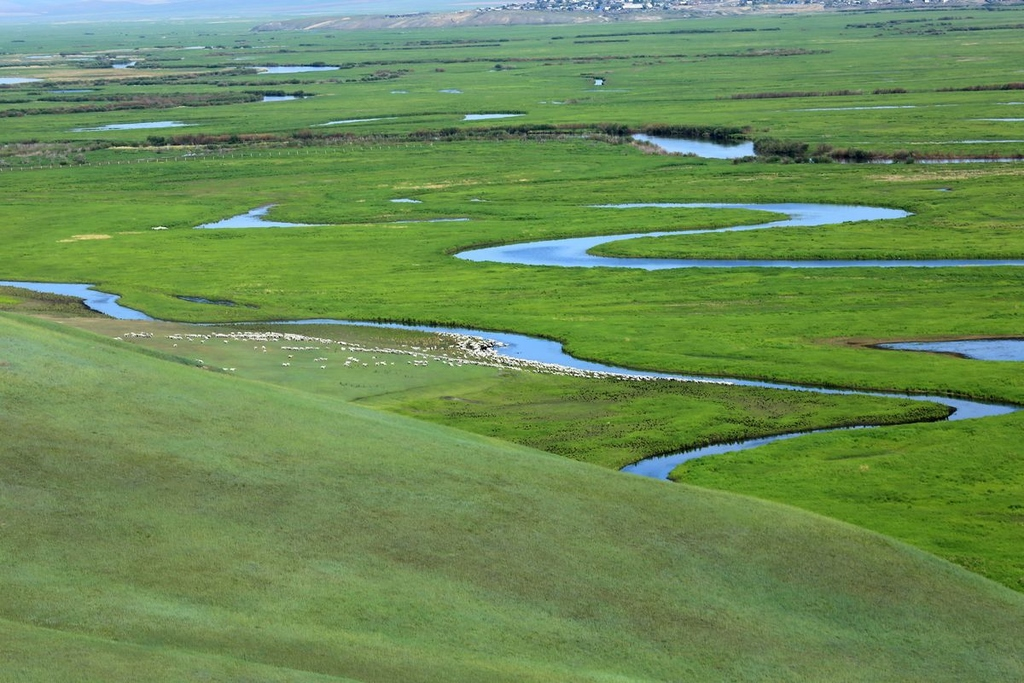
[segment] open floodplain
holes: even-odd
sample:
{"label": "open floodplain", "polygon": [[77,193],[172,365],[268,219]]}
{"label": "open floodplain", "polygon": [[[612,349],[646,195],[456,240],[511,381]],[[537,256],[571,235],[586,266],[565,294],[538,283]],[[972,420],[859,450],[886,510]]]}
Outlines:
{"label": "open floodplain", "polygon": [[[1024,9],[965,9],[394,31],[253,31],[253,23],[0,26],[0,281],[88,283],[150,319],[114,320],[57,297],[0,286],[0,654],[0,678],[15,680],[605,681],[704,680],[1021,680],[1024,670],[1024,362],[880,348],[889,343],[1020,339],[1024,334],[1024,77],[1020,59]],[[498,358],[501,347],[462,336],[327,324],[327,320],[391,322],[517,333],[560,342],[571,356],[604,367],[690,377],[699,381],[628,378]],[[683,462],[665,483],[616,471],[643,458],[705,446],[814,431],[759,447]],[[757,157],[730,159],[669,154],[634,137],[681,137],[752,146]],[[552,240],[595,238],[588,262],[549,261]],[[950,397],[994,407],[988,416],[968,419],[920,396]]]}

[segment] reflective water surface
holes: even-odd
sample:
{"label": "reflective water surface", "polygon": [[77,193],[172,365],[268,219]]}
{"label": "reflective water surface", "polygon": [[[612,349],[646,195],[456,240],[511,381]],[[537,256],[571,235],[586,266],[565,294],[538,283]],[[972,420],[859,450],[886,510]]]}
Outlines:
{"label": "reflective water surface", "polygon": [[960,340],[929,342],[904,342],[880,344],[880,348],[897,350],[929,352],[951,354],[975,360],[994,361],[1024,361],[1024,339],[977,339],[975,340]]}
{"label": "reflective water surface", "polygon": [[1023,266],[1023,259],[868,260],[774,260],[620,258],[591,255],[589,251],[598,245],[641,237],[759,230],[783,227],[808,227],[871,220],[891,220],[906,217],[908,213],[902,210],[874,207],[818,204],[736,204],[714,203],[629,203],[609,205],[596,205],[591,208],[619,210],[688,208],[739,208],[786,214],[788,219],[716,229],[703,229],[683,231],[663,231],[541,241],[470,250],[458,253],[456,257],[471,261],[543,266],[632,268],[650,270],[685,268],[728,268],[747,267],[770,268],[835,268],[964,267]]}
{"label": "reflective water surface", "polygon": [[274,205],[270,204],[253,209],[246,213],[218,221],[195,226],[195,229],[253,228],[288,227],[312,227],[313,224],[292,223],[268,220],[263,218]]}
{"label": "reflective water surface", "polygon": [[164,128],[183,127],[193,125],[178,121],[158,121],[154,122],[146,122],[115,124],[111,124],[95,127],[72,128],[72,132],[93,132],[144,129],[157,129]]}
{"label": "reflective water surface", "polygon": [[689,154],[704,158],[719,159],[729,159],[742,158],[755,155],[753,142],[749,141],[735,144],[722,144],[708,141],[658,137],[641,134],[635,134],[631,137],[636,140],[650,143],[670,153]]}
{"label": "reflective water surface", "polygon": [[340,70],[339,66],[261,66],[257,67],[262,74],[289,74],[311,72],[329,71]]}
{"label": "reflective water surface", "polygon": [[[364,325],[453,333],[484,337],[502,343],[495,351],[505,356],[581,370],[627,376],[671,379],[678,381],[713,382],[830,394],[854,394],[901,398],[940,403],[951,408],[950,420],[962,420],[1006,414],[1020,409],[1014,406],[935,396],[847,390],[730,378],[706,377],[642,371],[579,360],[565,353],[560,343],[521,335],[459,328],[444,328],[323,319],[291,321],[297,323]],[[605,259],[591,256],[585,251],[596,244],[644,235],[637,234],[606,237],[548,241],[463,252],[459,257],[474,260],[533,265],[582,266],[609,265],[607,261],[626,262],[614,267],[666,268],[697,267],[705,262],[643,259]],[[594,206],[601,210],[693,207],[706,208],[748,208],[786,214],[786,219],[760,224],[727,228],[722,230],[751,230],[785,226],[809,226],[864,220],[893,220],[909,215],[901,210],[871,207],[810,204],[636,204]],[[625,472],[663,479],[680,463],[693,458],[747,449],[800,435],[796,432],[648,458],[624,468]],[[1,284],[80,297],[91,307],[110,316],[125,319],[152,320],[148,315],[117,305],[117,296],[94,290],[89,285],[6,281]],[[272,205],[267,205],[233,218],[199,227],[262,227],[299,225],[266,221],[262,218]],[[951,265],[1024,265],[1024,261],[927,261],[919,263],[932,267]],[[850,265],[877,267],[905,266],[906,262],[854,262]],[[773,261],[766,263],[771,267],[833,267],[828,265],[795,266]],[[761,262],[722,262],[713,267],[756,264]],[[1007,343],[1024,346],[1024,340],[986,340]],[[223,304],[192,296],[193,302]],[[805,262],[817,264],[833,262]]]}
{"label": "reflective water surface", "polygon": [[473,121],[484,120],[499,119],[523,116],[523,114],[503,113],[495,113],[491,114],[465,114],[463,121]]}

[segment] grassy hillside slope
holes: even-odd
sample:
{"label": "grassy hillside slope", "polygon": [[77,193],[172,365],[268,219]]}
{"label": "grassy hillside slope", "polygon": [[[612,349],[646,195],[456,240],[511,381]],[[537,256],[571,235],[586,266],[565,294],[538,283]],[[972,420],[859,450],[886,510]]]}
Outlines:
{"label": "grassy hillside slope", "polygon": [[335,680],[474,681],[780,680],[1012,680],[1024,675],[1019,629],[1024,613],[1024,597],[913,549],[851,527],[779,506],[632,477],[339,402],[175,364],[90,335],[3,315],[0,319],[0,407],[5,434],[0,444],[0,632],[4,636],[5,670],[23,680],[96,679]]}

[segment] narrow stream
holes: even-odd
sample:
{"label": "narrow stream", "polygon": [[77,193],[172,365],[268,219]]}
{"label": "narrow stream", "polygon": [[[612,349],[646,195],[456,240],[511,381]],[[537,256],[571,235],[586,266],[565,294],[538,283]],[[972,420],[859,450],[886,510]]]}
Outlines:
{"label": "narrow stream", "polygon": [[[844,261],[762,261],[608,258],[593,256],[586,252],[598,244],[645,236],[768,229],[776,227],[806,227],[855,221],[897,219],[910,215],[900,210],[870,207],[814,204],[778,204],[638,203],[596,206],[592,208],[603,210],[666,208],[744,208],[786,214],[788,218],[772,222],[711,230],[660,232],[553,240],[472,250],[459,253],[457,257],[473,261],[493,261],[498,263],[571,267],[625,267],[651,270],[696,267],[786,267],[791,268],[1024,266],[1024,260],[980,260]],[[327,319],[292,321],[293,323],[362,325],[470,335],[496,340],[503,345],[496,349],[500,355],[570,368],[628,376],[722,383],[829,394],[858,394],[936,402],[953,409],[948,420],[962,420],[1008,414],[1021,408],[1014,406],[938,396],[847,390],[728,378],[693,376],[641,371],[580,360],[565,353],[560,343],[516,334],[481,331],[472,329],[373,323]],[[744,450],[775,441],[791,438],[807,432],[796,432],[709,447],[649,458],[623,468],[624,472],[663,479],[681,462],[702,456]],[[152,320],[148,315],[119,305],[116,296],[95,290],[90,285],[28,282],[0,281],[0,285],[16,286],[37,291],[64,294],[82,298],[89,307],[112,317],[123,319]],[[202,226],[212,228],[235,226],[227,221]]]}
{"label": "narrow stream", "polygon": [[590,208],[602,210],[676,209],[681,208],[724,208],[757,210],[785,214],[788,218],[771,222],[712,229],[650,232],[550,240],[475,249],[458,253],[456,257],[471,261],[540,266],[634,268],[648,270],[688,268],[736,268],[740,267],[779,268],[882,268],[915,267],[925,268],[977,266],[1024,266],[1024,259],[869,260],[761,260],[620,258],[595,256],[588,252],[600,244],[643,237],[747,231],[786,227],[811,227],[860,221],[893,220],[911,215],[903,210],[871,207],[817,204],[655,203],[629,203],[624,204],[595,205]]}
{"label": "narrow stream", "polygon": [[[484,331],[473,329],[326,319],[306,319],[266,324],[329,324],[378,327],[483,337],[501,343],[494,351],[503,356],[592,372],[608,373],[627,377],[658,378],[682,381],[705,382],[829,394],[852,395],[857,394],[935,402],[950,407],[953,411],[947,419],[952,421],[1008,414],[1020,409],[1014,406],[939,396],[848,390],[759,381],[753,380],[643,371],[578,359],[566,353],[559,342],[512,333]],[[621,471],[659,479],[668,479],[669,473],[680,463],[697,457],[743,450],[812,432],[795,432],[731,443],[719,444],[645,459],[624,467]],[[141,312],[117,304],[118,296],[98,291],[85,284],[0,281],[0,285],[20,287],[36,291],[61,294],[82,298],[88,307],[117,319],[134,320],[155,320]],[[835,431],[827,429],[813,432]]]}

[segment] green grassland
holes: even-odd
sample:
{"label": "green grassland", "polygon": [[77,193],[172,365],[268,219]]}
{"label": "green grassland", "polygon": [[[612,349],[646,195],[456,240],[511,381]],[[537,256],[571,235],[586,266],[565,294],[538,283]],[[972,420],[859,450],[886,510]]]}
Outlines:
{"label": "green grassland", "polygon": [[[343,364],[349,352],[339,346],[298,343],[254,346],[233,339],[181,340],[181,335],[235,331],[239,328],[203,328],[74,316],[64,321],[217,371],[382,408],[596,464],[616,468],[650,455],[743,438],[849,424],[881,424],[930,419],[941,415],[940,406],[854,396],[825,396],[708,384],[636,382],[573,378],[432,362],[419,368],[409,366],[409,349],[428,349],[457,360],[462,354],[434,335],[345,326],[288,326],[287,330],[319,339],[343,340],[350,348],[397,349],[398,353],[358,353],[367,366]],[[1019,556],[1019,468],[1015,467],[1020,418],[1016,415],[980,423],[920,426],[870,433],[852,432],[800,439],[801,448],[773,447],[694,461],[676,471],[677,479],[783,501],[888,533],[1019,590],[1024,573]],[[819,470],[794,465],[814,461]],[[378,367],[377,358],[390,360],[388,367]]]}
{"label": "green grassland", "polygon": [[[815,427],[935,418],[929,405],[702,385],[593,381],[440,363],[349,368],[244,344],[172,341],[165,325],[82,318],[68,303],[2,290],[0,309],[64,318],[60,326],[4,315],[0,321],[4,474],[0,476],[0,621],[18,680],[53,680],[35,659],[55,651],[68,676],[107,680],[160,671],[165,678],[293,680],[1012,680],[1021,677],[1021,565],[1019,416],[820,434],[686,465],[675,478],[806,508],[822,517],[741,496],[625,477],[606,468],[684,446]],[[645,239],[602,246],[604,253],[719,258],[1023,258],[1022,163],[925,165],[734,163],[652,153],[618,134],[654,123],[744,129],[745,135],[896,154],[1012,157],[1024,152],[1024,130],[1021,115],[1019,47],[1021,9],[747,17],[600,26],[361,32],[249,32],[249,23],[0,28],[0,76],[46,77],[45,83],[0,87],[0,280],[89,282],[164,321],[221,323],[319,318],[436,323],[525,333],[562,341],[575,356],[644,369],[849,388],[948,394],[1024,405],[1020,365],[870,349],[879,341],[1021,336],[1024,277],[1018,268],[657,271],[539,268],[462,261],[453,254],[469,247],[560,237],[695,229],[762,222],[771,215],[740,210],[596,208],[623,202],[833,203],[896,207],[913,215],[896,221]],[[272,204],[270,219],[316,225],[283,229],[193,230],[195,226]],[[347,341],[405,348],[440,343],[421,334],[345,329]],[[76,133],[75,128],[164,119],[193,124],[184,128]],[[331,72],[263,76],[238,65],[343,65]],[[274,104],[243,99],[299,91],[315,96]],[[469,122],[465,113],[522,113],[515,119]],[[155,332],[146,340],[108,341],[136,328]],[[110,61],[139,60],[134,69],[106,69]],[[234,302],[207,306],[181,297]]]}
{"label": "green grassland", "polygon": [[[698,19],[650,24],[618,23],[606,26],[503,27],[371,32],[250,32],[251,24],[229,23],[199,27],[183,24],[105,27],[11,28],[0,39],[5,52],[2,75],[44,77],[45,83],[4,88],[0,110],[59,110],[92,104],[96,110],[6,118],[0,141],[144,142],[151,134],[291,134],[299,130],[340,133],[404,133],[424,129],[493,126],[494,121],[462,122],[464,114],[516,112],[520,124],[586,124],[613,122],[636,127],[657,122],[748,128],[753,137],[767,136],[835,146],[936,155],[1021,154],[1021,124],[990,119],[1020,118],[1019,91],[991,89],[1021,83],[1017,34],[1022,11],[973,9],[938,12]],[[176,106],[183,95],[231,97],[266,91],[306,92],[316,97],[280,103],[249,102],[223,106]],[[191,128],[73,134],[73,128],[165,119],[181,120]],[[251,66],[311,64],[340,66],[338,71],[291,74],[257,74]],[[111,97],[128,95],[142,100],[142,109],[104,111],[112,106]],[[377,118],[374,122],[316,128],[330,121]],[[114,61],[137,60],[133,69],[98,68]],[[51,88],[91,90],[53,96]],[[604,86],[594,87],[594,76],[605,79]]]}
{"label": "green grassland", "polygon": [[[9,175],[9,203],[0,209],[11,248],[6,261],[6,278],[92,282],[123,295],[125,303],[160,318],[197,321],[325,317],[451,323],[483,329],[508,329],[563,340],[575,355],[641,368],[850,387],[953,393],[1011,401],[1024,400],[1013,366],[979,363],[956,367],[954,360],[866,350],[847,341],[1019,334],[1019,306],[1024,297],[1022,275],[1014,268],[961,269],[661,271],[537,268],[464,262],[450,253],[469,246],[564,236],[698,227],[704,211],[597,209],[591,204],[636,201],[820,201],[888,205],[913,211],[914,217],[864,226],[834,240],[848,248],[885,242],[891,253],[914,256],[926,237],[937,244],[926,252],[961,256],[957,235],[998,244],[1002,254],[1024,253],[1013,197],[1020,193],[1019,168],[991,165],[969,169],[951,192],[936,192],[937,179],[911,167],[790,165],[772,168],[647,155],[629,146],[587,142],[468,142],[429,146],[346,146],[290,156],[76,168]],[[322,227],[250,230],[193,230],[191,226],[278,202],[270,217],[291,222],[330,223]],[[179,300],[180,295],[237,302],[234,308],[206,306]],[[803,234],[842,235],[845,226],[791,230]],[[439,218],[469,218],[462,222],[414,222]],[[422,204],[395,204],[394,198],[415,198]],[[733,222],[750,222],[751,215],[738,214]]]}
{"label": "green grassland", "polygon": [[692,461],[680,467],[673,475],[677,480],[785,502],[853,523],[863,523],[875,530],[898,537],[1018,589],[1024,591],[1024,566],[1020,554],[1021,503],[1020,436],[1024,423],[1016,414],[959,429],[937,424],[924,429],[914,426],[831,435],[826,445],[813,436],[795,440],[791,447],[768,446],[761,456],[730,454]]}
{"label": "green grassland", "polygon": [[1007,680],[1022,675],[1017,628],[1024,606],[1020,595],[904,545],[824,518],[727,494],[660,484],[359,407],[337,399],[166,362],[113,341],[4,315],[2,319],[4,438],[2,503],[4,675],[21,680],[94,679],[573,681],[827,679]]}
{"label": "green grassland", "polygon": [[[943,419],[948,409],[938,404],[860,396],[824,395],[713,383],[630,380],[572,376],[529,371],[507,366],[479,366],[445,336],[361,327],[317,325],[222,327],[196,327],[162,322],[115,321],[98,317],[68,318],[68,323],[217,371],[359,403],[441,423],[588,462],[617,469],[648,456],[737,439],[857,424],[889,424]],[[255,343],[236,337],[242,330],[298,333],[316,341]],[[431,360],[416,364],[415,350],[423,350]]]}
{"label": "green grassland", "polygon": [[[291,154],[18,172],[7,175],[10,201],[3,209],[9,279],[90,281],[123,295],[125,303],[162,318],[197,321],[325,317],[453,323],[487,329],[510,329],[560,339],[577,355],[635,367],[837,386],[959,394],[1012,402],[1023,399],[1014,364],[988,364],[920,354],[897,354],[864,348],[863,343],[898,339],[1020,335],[1021,275],[1013,269],[782,271],[569,271],[467,263],[451,257],[451,251],[468,246],[559,236],[702,227],[709,211],[594,209],[590,204],[623,201],[823,201],[888,205],[911,210],[911,218],[879,224],[798,229],[798,234],[829,235],[839,254],[881,243],[900,254],[962,255],[960,238],[1022,252],[1014,208],[1020,185],[1015,166],[901,167],[732,164],[645,154],[630,146],[591,141],[528,143],[467,141],[429,146],[379,144],[293,150]],[[330,224],[319,228],[201,231],[191,227],[276,201],[272,219]],[[996,427],[986,423],[951,427],[950,441],[969,454]],[[1013,562],[987,574],[1019,587],[1019,573]],[[703,437],[692,435],[655,442],[653,453],[696,441]],[[234,308],[182,302],[181,295],[236,301]],[[988,555],[989,535],[974,535],[972,554]],[[997,516],[991,522],[1016,539],[1016,525]],[[925,547],[948,558],[966,557],[935,543]],[[472,219],[456,223],[395,223],[453,217]],[[735,213],[728,222],[749,223],[763,217]],[[922,463],[923,446],[903,456]],[[422,204],[395,204],[394,198],[418,198]],[[986,499],[978,498],[978,512],[990,511]],[[110,239],[79,239],[80,235],[107,235]]]}

